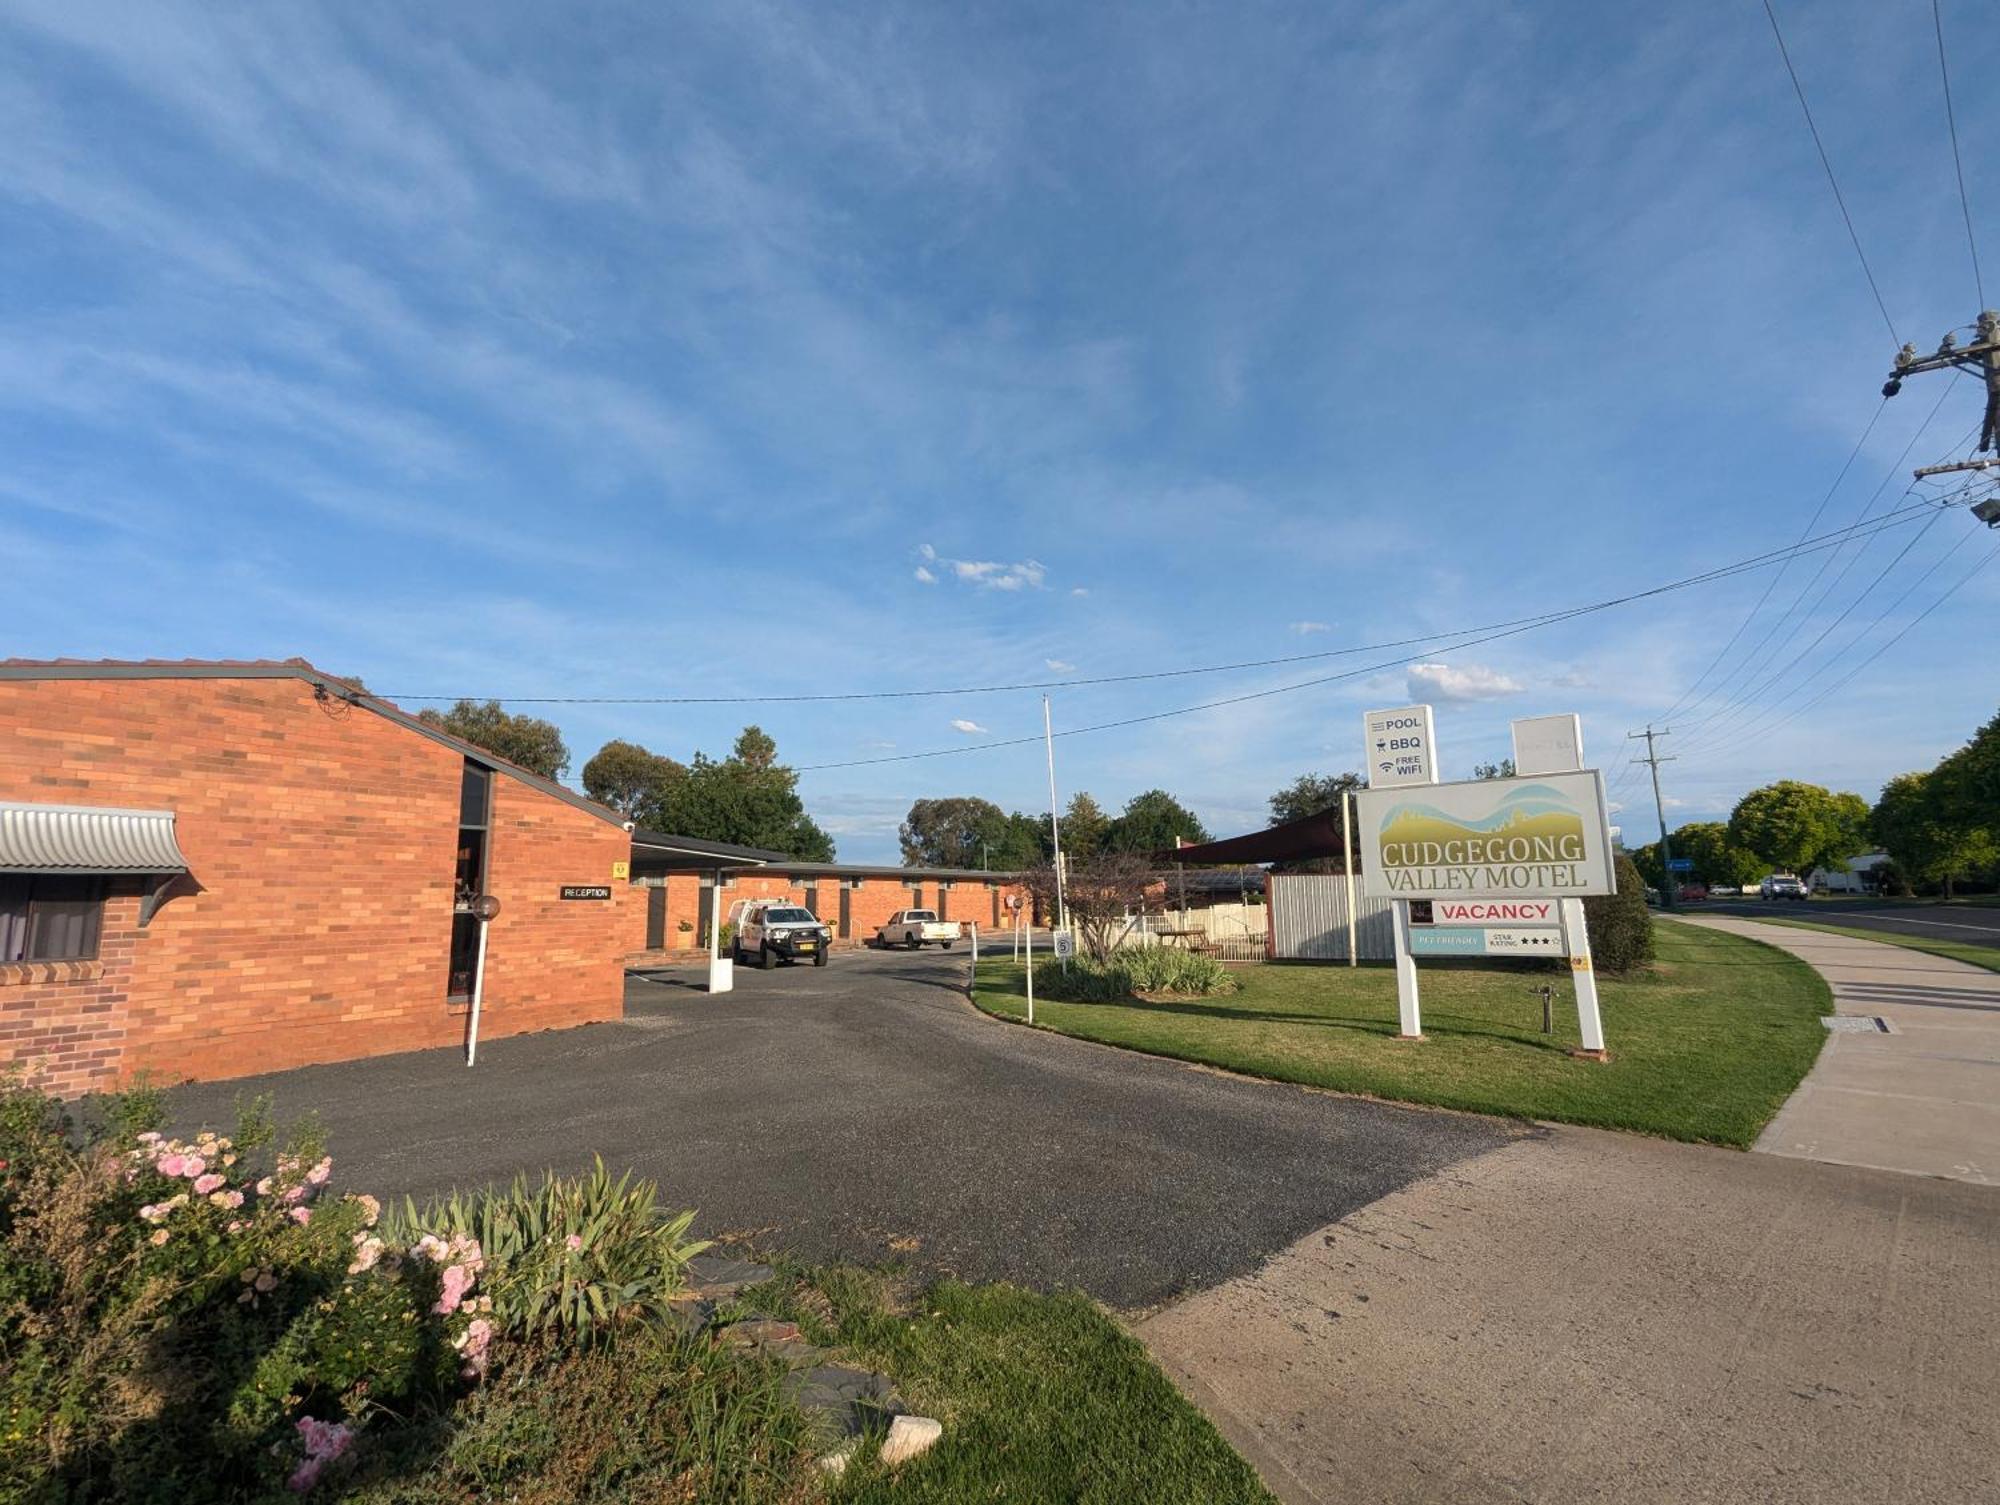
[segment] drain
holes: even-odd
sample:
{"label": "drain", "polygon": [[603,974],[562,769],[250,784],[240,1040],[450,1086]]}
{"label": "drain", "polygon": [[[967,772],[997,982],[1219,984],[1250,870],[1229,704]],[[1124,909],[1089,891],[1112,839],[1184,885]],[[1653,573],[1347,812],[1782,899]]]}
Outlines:
{"label": "drain", "polygon": [[1867,1034],[1894,1034],[1899,1033],[1888,1020],[1879,1016],[1821,1016],[1821,1023],[1829,1032]]}

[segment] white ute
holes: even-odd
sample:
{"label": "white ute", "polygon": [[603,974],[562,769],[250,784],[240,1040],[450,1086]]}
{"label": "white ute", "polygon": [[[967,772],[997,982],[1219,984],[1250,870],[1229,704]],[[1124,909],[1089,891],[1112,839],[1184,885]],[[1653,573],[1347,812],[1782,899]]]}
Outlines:
{"label": "white ute", "polygon": [[960,936],[960,928],[955,922],[941,921],[932,909],[906,909],[895,914],[878,929],[878,938],[883,947],[901,945],[911,949],[919,949],[926,944],[935,943],[948,950]]}

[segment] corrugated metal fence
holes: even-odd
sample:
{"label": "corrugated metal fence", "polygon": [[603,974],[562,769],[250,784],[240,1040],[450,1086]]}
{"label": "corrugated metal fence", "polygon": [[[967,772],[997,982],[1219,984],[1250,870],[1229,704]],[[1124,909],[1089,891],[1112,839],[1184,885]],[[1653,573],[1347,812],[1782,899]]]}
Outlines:
{"label": "corrugated metal fence", "polygon": [[[1348,953],[1347,879],[1342,875],[1272,874],[1268,880],[1275,959],[1347,960]],[[1360,960],[1393,960],[1394,939],[1391,901],[1360,897],[1357,880],[1357,941]]]}

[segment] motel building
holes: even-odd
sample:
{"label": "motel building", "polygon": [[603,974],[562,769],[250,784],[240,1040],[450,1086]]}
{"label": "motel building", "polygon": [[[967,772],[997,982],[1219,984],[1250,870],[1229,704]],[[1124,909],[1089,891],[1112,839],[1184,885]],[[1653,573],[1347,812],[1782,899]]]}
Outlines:
{"label": "motel building", "polygon": [[472,898],[493,896],[481,987],[481,1039],[621,1018],[627,968],[670,964],[705,950],[710,917],[739,898],[787,897],[810,906],[844,941],[858,945],[897,909],[921,906],[984,928],[1007,922],[1012,882],[992,873],[792,863],[782,854],[635,830],[616,812],[449,735],[299,660],[240,662],[0,662],[0,1067],[19,1064],[33,1083],[66,1096],[116,1085],[143,1071],[162,1085],[463,1043],[480,942]]}

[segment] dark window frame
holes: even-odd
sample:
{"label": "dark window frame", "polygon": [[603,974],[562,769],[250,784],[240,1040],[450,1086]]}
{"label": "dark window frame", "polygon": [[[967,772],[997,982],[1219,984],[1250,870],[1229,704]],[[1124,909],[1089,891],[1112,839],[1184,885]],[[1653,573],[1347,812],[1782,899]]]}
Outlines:
{"label": "dark window frame", "polygon": [[460,795],[460,819],[455,850],[454,891],[451,938],[448,949],[446,1003],[453,1004],[469,1003],[478,923],[471,913],[471,901],[486,889],[490,868],[494,774],[490,768],[469,758],[463,762]]}
{"label": "dark window frame", "polygon": [[[100,955],[107,884],[103,876],[84,874],[0,874],[0,959],[0,964],[98,960]],[[60,950],[46,949],[47,938],[61,918],[76,920],[77,942]]]}

